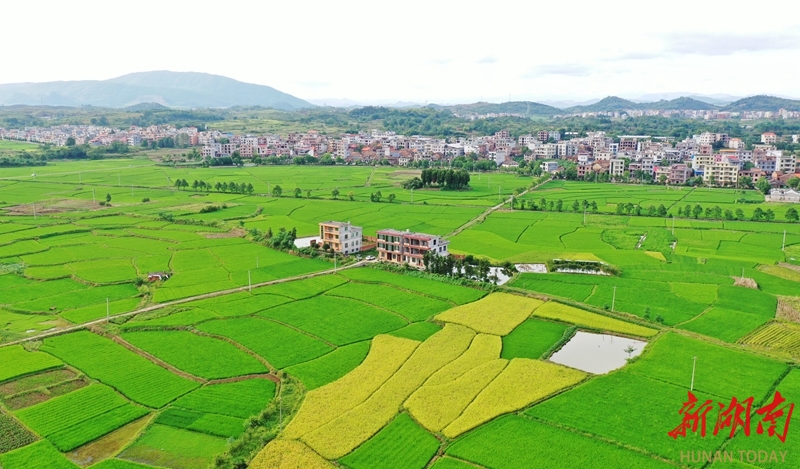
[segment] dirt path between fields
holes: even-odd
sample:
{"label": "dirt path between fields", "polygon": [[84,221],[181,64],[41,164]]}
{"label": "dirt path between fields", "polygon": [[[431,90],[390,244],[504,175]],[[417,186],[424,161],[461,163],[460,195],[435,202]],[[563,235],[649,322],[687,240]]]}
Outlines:
{"label": "dirt path between fields", "polygon": [[238,376],[229,378],[209,380],[207,384],[212,385],[216,384],[231,383],[243,381],[251,379],[259,378],[271,380],[275,383],[280,383],[280,378],[273,374],[269,373],[267,374],[257,374]]}
{"label": "dirt path between fields", "polygon": [[143,350],[126,341],[117,335],[109,336],[110,339],[129,350],[143,357],[157,365],[177,375],[190,380],[201,383],[207,383],[207,380],[183,371],[166,362]]}
{"label": "dirt path between fields", "polygon": [[[231,289],[207,293],[164,303],[153,305],[133,311],[110,316],[108,319],[121,317],[132,316],[194,301],[228,295],[247,291],[252,287],[244,286]],[[84,329],[107,322],[106,318],[96,320],[56,330],[50,331],[9,342],[0,345],[0,347],[10,346],[78,330]],[[361,261],[351,265],[298,276],[253,284],[252,288],[256,288],[266,286],[310,278],[335,273],[342,270],[368,265],[371,261]]]}

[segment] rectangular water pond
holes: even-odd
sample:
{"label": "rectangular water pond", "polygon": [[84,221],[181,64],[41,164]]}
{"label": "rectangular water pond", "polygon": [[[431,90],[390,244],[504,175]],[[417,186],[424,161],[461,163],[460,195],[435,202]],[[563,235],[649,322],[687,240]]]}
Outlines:
{"label": "rectangular water pond", "polygon": [[642,351],[647,342],[606,334],[598,334],[578,331],[572,339],[550,357],[550,361],[595,374],[604,374],[616,369],[620,368],[626,364],[626,359],[638,356]]}

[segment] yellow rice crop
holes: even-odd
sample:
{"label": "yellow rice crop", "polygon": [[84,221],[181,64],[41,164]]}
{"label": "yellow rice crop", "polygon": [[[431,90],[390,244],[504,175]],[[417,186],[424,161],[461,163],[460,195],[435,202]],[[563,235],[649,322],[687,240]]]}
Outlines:
{"label": "yellow rice crop", "polygon": [[413,340],[385,335],[378,335],[373,339],[369,354],[361,364],[349,373],[338,380],[309,392],[296,416],[285,429],[283,436],[289,439],[294,439],[316,429],[362,403],[392,376],[409,358],[420,343]]}
{"label": "yellow rice crop", "polygon": [[405,406],[416,420],[430,431],[439,432],[461,415],[466,408],[485,387],[495,379],[507,365],[508,361],[503,359],[495,359],[478,366],[456,379],[445,384],[431,386],[427,384],[418,390],[406,401]]}
{"label": "yellow rice crop", "polygon": [[441,321],[462,324],[479,332],[500,335],[507,335],[517,326],[530,316],[533,311],[543,303],[539,300],[505,293],[493,293],[475,302],[453,308],[437,315],[436,319]]}
{"label": "yellow rice crop", "polygon": [[600,314],[593,313],[559,303],[550,301],[535,310],[533,314],[535,316],[558,320],[578,325],[602,330],[622,333],[642,337],[649,337],[654,335],[659,331],[605,316]]}
{"label": "yellow rice crop", "polygon": [[483,390],[458,418],[444,429],[443,434],[449,438],[453,438],[499,415],[520,409],[559,390],[579,382],[585,378],[586,374],[580,371],[541,361],[521,358],[514,358],[496,378]]}
{"label": "yellow rice crop", "polygon": [[254,469],[331,469],[335,467],[301,442],[294,440],[281,440],[272,441],[263,448],[253,460],[248,467]]}
{"label": "yellow rice crop", "polygon": [[443,367],[435,373],[425,382],[425,386],[433,386],[448,383],[460,377],[465,373],[486,362],[499,358],[502,350],[502,340],[499,336],[486,334],[478,334],[473,340],[468,350],[458,358]]}
{"label": "yellow rice crop", "polygon": [[[449,324],[429,338],[418,347],[404,365],[379,389],[363,403],[302,438],[305,443],[324,457],[331,460],[338,459],[347,454],[374,435],[396,415],[404,401],[436,371],[459,356],[466,351],[476,334],[473,330],[461,326]],[[338,407],[338,402],[327,402],[332,407]]]}

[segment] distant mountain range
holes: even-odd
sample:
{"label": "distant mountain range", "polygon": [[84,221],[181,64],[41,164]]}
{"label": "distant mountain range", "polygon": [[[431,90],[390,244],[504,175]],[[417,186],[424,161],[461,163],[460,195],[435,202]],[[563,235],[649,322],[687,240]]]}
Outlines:
{"label": "distant mountain range", "polygon": [[477,114],[482,115],[496,113],[521,114],[527,117],[534,116],[550,116],[563,113],[561,109],[536,102],[526,101],[509,101],[511,102],[497,103],[479,102],[470,104],[448,105],[441,105],[431,104],[429,107],[446,110],[459,114]]}
{"label": "distant mountain range", "polygon": [[663,99],[655,102],[636,102],[614,96],[610,96],[591,104],[567,107],[562,109],[534,102],[478,103],[464,105],[444,106],[433,106],[439,108],[451,110],[457,113],[471,112],[479,114],[498,113],[511,113],[522,114],[526,116],[549,116],[561,114],[573,114],[593,112],[609,112],[633,110],[714,110],[738,112],[747,111],[777,111],[782,108],[791,111],[800,111],[800,100],[795,100],[763,95],[740,99],[724,106],[715,105],[702,100],[691,97],[680,97],[668,100]]}
{"label": "distant mountain range", "polygon": [[604,112],[651,109],[660,110],[676,109],[685,110],[708,110],[719,109],[719,107],[693,98],[685,97],[681,97],[670,100],[661,100],[656,102],[644,103],[638,103],[614,96],[609,96],[591,105],[579,106],[574,106],[563,110],[563,113]]}
{"label": "distant mountain range", "polygon": [[[364,107],[361,103],[347,99],[315,100],[315,104],[267,86],[246,83],[218,75],[190,72],[150,71],[130,74],[108,80],[66,81],[39,83],[21,83],[0,85],[0,105],[57,106],[79,107],[87,105],[108,108],[122,108],[133,111],[157,110],[167,108],[227,108],[237,106],[259,106],[289,111],[314,108],[318,104],[339,107]],[[596,101],[572,102],[566,101],[550,102],[556,106],[530,101],[512,101],[500,103],[482,102],[446,105],[431,104],[426,106],[459,114],[517,114],[527,117],[549,117],[554,115],[593,112],[608,112],[632,110],[716,110],[740,112],[745,111],[777,111],[781,108],[800,112],[800,100],[761,95],[738,99],[734,96],[721,94],[708,96],[672,93],[644,95],[634,101],[613,96]],[[397,102],[390,104],[382,105],[394,108],[421,107],[426,105],[412,102]]]}
{"label": "distant mountain range", "polygon": [[0,104],[7,105],[21,104],[28,105],[77,106],[87,105],[112,108],[125,108],[144,103],[156,103],[167,107],[184,108],[223,108],[235,106],[260,106],[286,110],[293,110],[316,107],[311,103],[267,86],[246,83],[222,76],[203,73],[187,72],[154,71],[129,74],[104,81],[66,81],[39,83],[21,83],[0,85]]}
{"label": "distant mountain range", "polygon": [[789,111],[800,111],[800,100],[795,100],[763,95],[744,98],[729,104],[722,109],[728,111],[777,111],[780,109],[785,109]]}

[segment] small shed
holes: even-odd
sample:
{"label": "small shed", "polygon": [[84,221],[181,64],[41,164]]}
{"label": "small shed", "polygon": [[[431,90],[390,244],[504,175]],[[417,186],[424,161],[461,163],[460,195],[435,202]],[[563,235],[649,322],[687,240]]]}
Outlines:
{"label": "small shed", "polygon": [[163,281],[167,280],[170,276],[169,273],[163,272],[150,272],[147,277],[148,281],[152,282],[157,281]]}

